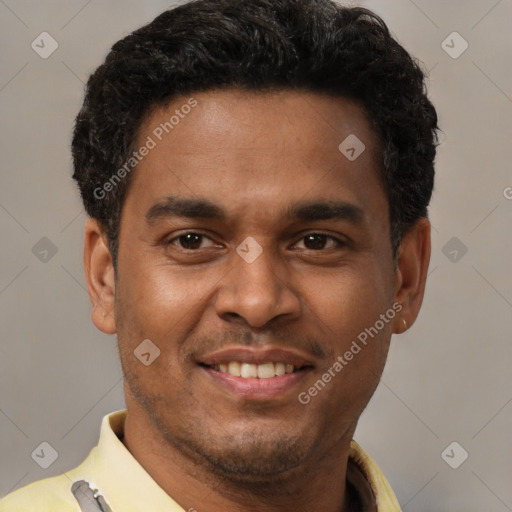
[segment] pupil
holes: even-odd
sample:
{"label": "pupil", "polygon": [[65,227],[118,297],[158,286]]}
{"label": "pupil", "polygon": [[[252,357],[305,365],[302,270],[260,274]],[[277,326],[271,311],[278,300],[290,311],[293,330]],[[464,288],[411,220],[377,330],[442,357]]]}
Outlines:
{"label": "pupil", "polygon": [[[180,237],[182,243],[181,244],[183,247],[184,245],[186,249],[197,248],[200,246],[200,239],[201,235],[195,234],[188,234]],[[195,239],[195,242],[192,240]]]}
{"label": "pupil", "polygon": [[308,235],[306,238],[306,246],[308,245],[308,241],[310,242],[314,242],[312,243],[313,247],[309,247],[307,248],[314,249],[322,249],[325,244],[325,239],[326,235],[318,234],[314,234],[312,235]]}
{"label": "pupil", "polygon": [[[202,235],[194,234],[187,234],[180,237],[181,244],[184,248],[189,249],[199,248]],[[306,241],[306,246],[310,249],[322,249],[325,245],[325,241],[326,235],[318,234],[307,235],[305,239]]]}

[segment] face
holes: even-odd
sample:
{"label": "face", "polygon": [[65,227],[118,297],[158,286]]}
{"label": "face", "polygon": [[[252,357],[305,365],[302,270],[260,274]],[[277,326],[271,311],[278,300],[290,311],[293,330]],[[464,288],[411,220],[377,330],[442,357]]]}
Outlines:
{"label": "face", "polygon": [[[123,207],[119,240],[118,274],[115,286],[115,323],[124,375],[128,415],[145,418],[165,443],[201,464],[237,478],[284,472],[323,457],[351,435],[380,378],[401,305],[396,305],[401,279],[392,259],[387,199],[379,178],[379,147],[364,112],[353,102],[312,93],[284,91],[270,94],[225,90],[194,94],[153,111],[140,128],[137,146],[153,146],[138,164]],[[145,350],[145,365],[134,354],[143,340],[152,340]],[[347,137],[355,135],[360,142],[352,142],[343,154],[339,147]],[[178,109],[181,115],[172,128],[162,129]]]}

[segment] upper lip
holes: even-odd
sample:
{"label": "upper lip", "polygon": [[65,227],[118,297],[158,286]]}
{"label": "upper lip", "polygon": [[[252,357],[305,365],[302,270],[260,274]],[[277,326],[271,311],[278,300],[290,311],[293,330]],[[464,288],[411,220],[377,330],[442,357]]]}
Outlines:
{"label": "upper lip", "polygon": [[212,352],[200,358],[199,362],[208,365],[225,364],[234,361],[242,363],[254,364],[258,365],[270,362],[280,362],[286,364],[291,364],[296,367],[313,366],[312,360],[299,351],[274,347],[268,348],[231,347]]}

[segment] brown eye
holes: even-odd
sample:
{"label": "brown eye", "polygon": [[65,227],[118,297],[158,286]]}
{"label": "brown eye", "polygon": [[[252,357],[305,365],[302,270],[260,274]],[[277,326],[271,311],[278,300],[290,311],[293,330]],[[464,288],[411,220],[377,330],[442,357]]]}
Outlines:
{"label": "brown eye", "polygon": [[303,237],[305,248],[309,250],[316,250],[314,251],[325,249],[328,240],[334,241],[334,245],[326,248],[332,248],[339,247],[345,245],[344,243],[336,238],[326,234],[318,233],[312,233]]}
{"label": "brown eye", "polygon": [[190,232],[181,235],[171,240],[169,240],[168,244],[177,245],[183,249],[188,250],[194,250],[202,248],[200,243],[205,239],[209,238],[199,233]]}

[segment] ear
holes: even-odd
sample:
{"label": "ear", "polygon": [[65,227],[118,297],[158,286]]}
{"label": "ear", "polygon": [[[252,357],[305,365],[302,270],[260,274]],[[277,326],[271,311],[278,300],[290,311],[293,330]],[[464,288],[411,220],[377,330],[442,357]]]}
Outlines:
{"label": "ear", "polygon": [[86,221],[85,232],[84,255],[84,267],[86,276],[86,280],[90,298],[93,307],[91,317],[94,324],[99,330],[107,334],[112,334],[116,333],[116,329],[114,312],[115,298],[115,277],[111,254],[109,248],[107,237],[103,229],[97,220],[90,218]]}
{"label": "ear", "polygon": [[427,218],[421,218],[414,224],[404,236],[398,251],[395,290],[395,301],[401,304],[402,308],[394,320],[393,332],[399,334],[411,327],[417,318],[423,300],[427,275],[431,252],[431,224]]}

